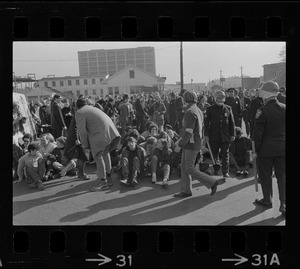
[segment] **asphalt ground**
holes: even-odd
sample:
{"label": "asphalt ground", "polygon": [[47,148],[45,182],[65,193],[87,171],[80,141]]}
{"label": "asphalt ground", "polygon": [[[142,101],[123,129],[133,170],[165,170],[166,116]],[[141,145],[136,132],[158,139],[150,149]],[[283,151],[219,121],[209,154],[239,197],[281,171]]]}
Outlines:
{"label": "asphalt ground", "polygon": [[259,191],[255,193],[253,167],[247,179],[243,176],[236,177],[234,172],[230,173],[231,178],[227,179],[225,184],[218,186],[217,193],[211,197],[210,190],[197,181],[193,179],[193,196],[182,199],[173,197],[174,193],[180,192],[179,177],[176,172],[172,174],[167,186],[163,188],[160,177],[157,183],[153,184],[150,177],[146,177],[140,180],[138,185],[134,187],[127,187],[119,183],[116,174],[112,174],[114,185],[106,190],[92,193],[89,189],[97,184],[95,164],[86,164],[86,173],[92,177],[87,181],[79,180],[75,177],[66,176],[52,181],[44,182],[46,190],[29,189],[25,181],[13,184],[13,225],[20,225],[180,225],[267,225],[271,226],[278,225],[285,225],[285,218],[279,211],[279,202],[276,178],[273,178],[273,208],[266,209],[254,204],[255,199],[262,199],[262,191],[259,183]]}

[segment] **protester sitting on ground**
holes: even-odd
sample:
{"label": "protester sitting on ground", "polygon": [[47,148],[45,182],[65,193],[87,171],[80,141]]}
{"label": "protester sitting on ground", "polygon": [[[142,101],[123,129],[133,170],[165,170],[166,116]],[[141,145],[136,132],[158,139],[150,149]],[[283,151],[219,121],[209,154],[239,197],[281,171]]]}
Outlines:
{"label": "protester sitting on ground", "polygon": [[157,135],[157,139],[166,139],[168,143],[168,147],[172,149],[175,146],[173,141],[169,135],[168,135],[166,131],[162,131]]}
{"label": "protester sitting on ground", "polygon": [[[236,137],[235,135],[235,139],[232,143],[231,141],[229,156],[230,160],[230,164],[233,165],[236,169],[236,173],[237,175],[241,175],[248,176],[250,166],[252,166],[251,155],[251,139],[245,136],[241,136],[243,135],[242,129],[239,127],[235,127]],[[241,170],[240,166],[246,166],[245,170]]]}
{"label": "protester sitting on ground", "polygon": [[143,137],[147,140],[147,138],[151,136],[156,137],[158,136],[158,128],[157,124],[153,123],[154,124],[150,124],[148,128],[148,133],[144,133]]}
{"label": "protester sitting on ground", "polygon": [[46,180],[48,180],[52,173],[53,180],[54,179],[59,178],[65,176],[66,174],[70,176],[76,176],[76,172],[75,170],[78,159],[73,159],[69,160],[65,157],[64,153],[66,141],[66,137],[60,137],[56,139],[57,146],[52,152],[49,156],[47,160],[47,164],[48,168],[46,176]]}
{"label": "protester sitting on ground", "polygon": [[174,142],[176,142],[180,137],[180,135],[176,133],[173,129],[173,128],[170,124],[166,124],[165,126],[165,130]]}
{"label": "protester sitting on ground", "polygon": [[121,161],[123,180],[119,181],[123,184],[125,184],[128,186],[133,186],[138,184],[138,176],[139,176],[143,175],[145,164],[146,153],[144,149],[145,148],[143,148],[137,144],[137,140],[133,137],[129,136],[126,141],[127,142],[127,146],[122,150]]}
{"label": "protester sitting on ground", "polygon": [[54,143],[50,142],[49,136],[47,134],[43,134],[40,139],[39,150],[39,151],[42,155],[44,159],[48,159],[47,158],[52,152],[56,146]]}
{"label": "protester sitting on ground", "polygon": [[37,188],[44,191],[45,187],[42,182],[44,174],[45,174],[45,166],[44,161],[42,156],[39,152],[38,150],[39,148],[37,144],[31,143],[28,147],[28,153],[27,153],[19,159],[18,169],[18,173],[19,180],[15,182],[19,183],[25,178],[29,188]]}
{"label": "protester sitting on ground", "polygon": [[149,119],[145,124],[145,129],[142,133],[141,135],[146,139],[147,139],[147,138],[150,134],[149,130],[148,130],[150,125],[155,124],[154,122]]}
{"label": "protester sitting on ground", "polygon": [[159,175],[163,172],[163,179],[162,184],[165,185],[169,179],[172,163],[172,151],[169,146],[167,139],[161,138],[162,139],[158,139],[156,148],[153,153],[151,160],[152,179],[152,183],[156,183],[157,181],[157,171]]}
{"label": "protester sitting on ground", "polygon": [[146,175],[147,176],[151,176],[151,159],[153,155],[153,153],[156,147],[157,143],[157,139],[155,137],[149,136],[151,137],[148,137],[147,141],[140,144],[140,146],[144,148],[146,152],[146,157],[147,165],[145,165]]}
{"label": "protester sitting on ground", "polygon": [[32,142],[33,138],[31,134],[27,133],[22,137],[23,144],[19,146],[21,147],[23,151],[23,155],[27,153],[28,151],[28,147]]}

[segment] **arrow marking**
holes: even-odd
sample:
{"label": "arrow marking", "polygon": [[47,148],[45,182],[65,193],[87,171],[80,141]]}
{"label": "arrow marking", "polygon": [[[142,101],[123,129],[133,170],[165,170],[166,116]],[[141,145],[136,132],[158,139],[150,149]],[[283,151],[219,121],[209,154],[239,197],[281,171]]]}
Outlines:
{"label": "arrow marking", "polygon": [[101,258],[97,259],[86,259],[86,261],[92,261],[101,262],[97,265],[100,266],[104,264],[108,263],[112,261],[112,259],[110,259],[110,258],[103,255],[99,253],[98,252],[98,256]]}
{"label": "arrow marking", "polygon": [[234,255],[240,258],[236,259],[237,258],[226,259],[222,259],[222,261],[236,261],[238,262],[234,264],[235,266],[248,261],[248,259],[235,253]]}

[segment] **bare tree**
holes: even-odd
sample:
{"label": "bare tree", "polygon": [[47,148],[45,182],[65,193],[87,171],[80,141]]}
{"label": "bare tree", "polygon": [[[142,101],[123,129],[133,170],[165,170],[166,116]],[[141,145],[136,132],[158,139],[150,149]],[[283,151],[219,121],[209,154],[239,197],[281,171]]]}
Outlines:
{"label": "bare tree", "polygon": [[280,62],[286,62],[286,46],[283,46],[278,55],[278,57],[280,60]]}

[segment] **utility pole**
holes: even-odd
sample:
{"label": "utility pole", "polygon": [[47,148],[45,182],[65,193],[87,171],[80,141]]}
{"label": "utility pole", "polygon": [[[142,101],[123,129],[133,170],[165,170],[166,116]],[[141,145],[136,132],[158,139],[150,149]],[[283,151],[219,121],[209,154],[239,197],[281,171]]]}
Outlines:
{"label": "utility pole", "polygon": [[191,90],[193,90],[192,85],[193,79],[191,79]]}
{"label": "utility pole", "polygon": [[220,70],[220,86],[222,86],[222,79],[221,81],[222,77],[222,70]]}
{"label": "utility pole", "polygon": [[180,42],[180,74],[181,90],[183,89],[184,82],[183,79],[183,55],[182,42]]}
{"label": "utility pole", "polygon": [[241,89],[243,89],[243,67],[242,66],[240,67],[241,71]]}

